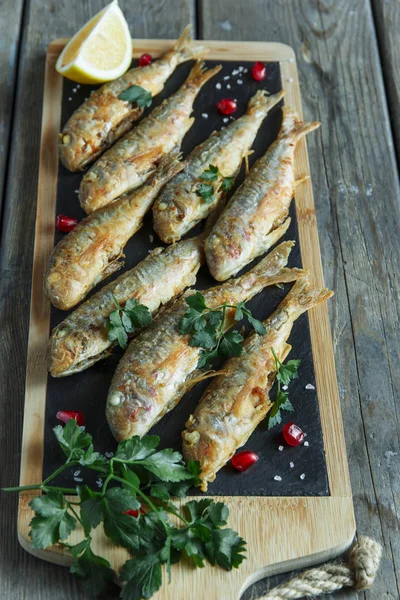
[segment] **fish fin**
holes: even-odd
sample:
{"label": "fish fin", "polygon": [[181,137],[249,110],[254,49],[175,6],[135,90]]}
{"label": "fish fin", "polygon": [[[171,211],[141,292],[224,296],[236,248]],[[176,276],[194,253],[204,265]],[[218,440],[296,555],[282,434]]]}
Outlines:
{"label": "fish fin", "polygon": [[259,90],[250,100],[248,104],[247,110],[247,114],[258,116],[258,112],[265,116],[284,96],[286,90],[282,90],[277,93],[273,95],[268,95],[266,90]]}
{"label": "fish fin", "polygon": [[[285,234],[291,222],[291,218],[289,216],[282,224],[273,230],[265,237],[263,242],[262,247],[263,252],[267,251],[270,248]],[[257,252],[257,257],[260,253],[258,247]]]}
{"label": "fish fin", "polygon": [[198,60],[190,71],[189,75],[184,84],[186,87],[190,87],[194,86],[196,89],[200,89],[208,80],[218,73],[222,69],[222,65],[218,65],[210,69],[207,69],[204,62],[200,60]]}
{"label": "fish fin", "polygon": [[191,373],[189,377],[182,386],[182,389],[185,389],[184,393],[188,392],[193,387],[198,383],[213,377],[215,377],[226,373],[222,370],[218,371],[209,370],[211,371],[204,371],[197,369]]}
{"label": "fish fin", "polygon": [[101,274],[101,279],[98,281],[103,281],[103,280],[111,275],[125,266],[125,263],[123,259],[126,256],[121,252],[113,261],[108,264]]}
{"label": "fish fin", "polygon": [[310,177],[309,175],[305,175],[296,180],[293,184],[293,188],[296,189],[298,185],[299,185],[310,179]]}
{"label": "fish fin", "polygon": [[295,268],[290,269],[286,267],[291,250],[295,243],[294,241],[287,241],[282,243],[274,249],[251,270],[246,273],[239,278],[245,283],[245,280],[249,279],[249,283],[253,285],[255,280],[263,282],[263,287],[275,285],[279,283],[285,283],[294,281],[305,274],[303,270]]}
{"label": "fish fin", "polygon": [[292,349],[292,347],[290,344],[286,343],[284,343],[280,352],[278,352],[278,357],[281,362],[283,362],[286,358]]}
{"label": "fish fin", "polygon": [[193,40],[192,35],[192,26],[189,24],[184,30],[177,41],[174,46],[174,51],[180,55],[180,62],[184,62],[191,59],[195,59],[204,57],[210,51],[204,46],[200,45],[192,44]]}
{"label": "fish fin", "polygon": [[326,288],[315,288],[310,281],[310,276],[308,272],[304,272],[304,275],[299,278],[294,285],[281,304],[280,307],[286,309],[294,321],[296,319],[302,314],[333,296],[334,292]]}
{"label": "fish fin", "polygon": [[304,122],[293,108],[289,106],[285,106],[283,109],[283,117],[281,129],[278,135],[278,139],[281,139],[285,137],[293,137],[297,140],[320,126],[320,122]]}
{"label": "fish fin", "polygon": [[181,171],[182,171],[185,166],[185,162],[181,162],[182,155],[179,151],[179,147],[177,145],[170,153],[166,155],[161,158],[157,165],[157,170],[154,174],[153,179],[154,183],[159,185],[163,185],[166,183]]}
{"label": "fish fin", "polygon": [[134,162],[139,164],[143,162],[155,163],[163,154],[163,146],[158,146],[137,154],[133,155],[125,160],[128,162]]}

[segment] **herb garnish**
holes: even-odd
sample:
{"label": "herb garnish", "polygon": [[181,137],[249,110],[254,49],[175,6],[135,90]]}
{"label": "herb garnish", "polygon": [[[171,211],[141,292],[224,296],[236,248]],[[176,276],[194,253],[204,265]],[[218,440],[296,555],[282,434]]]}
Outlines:
{"label": "herb garnish", "polygon": [[[210,164],[208,169],[204,171],[200,177],[201,180],[209,182],[216,182],[218,185],[208,183],[206,184],[200,184],[198,191],[201,196],[202,196],[206,203],[213,203],[215,199],[214,193],[218,191],[220,186],[224,192],[228,192],[233,185],[234,181],[234,177],[224,177],[220,172],[217,166]],[[220,180],[219,184],[217,180]]]}
{"label": "herb garnish", "polygon": [[152,96],[151,92],[138,85],[132,85],[122,92],[118,97],[120,99],[131,103],[135,103],[139,107],[150,107],[152,103]]}
{"label": "herb garnish", "polygon": [[290,403],[288,392],[281,389],[281,384],[286,386],[294,379],[298,377],[298,369],[301,362],[300,360],[289,360],[284,366],[277,356],[273,347],[271,349],[275,362],[277,386],[277,392],[275,401],[268,417],[268,429],[270,429],[276,425],[281,423],[281,410],[289,412],[294,412],[294,408],[291,402]]}
{"label": "herb garnish", "polygon": [[[200,568],[206,560],[227,570],[238,567],[244,559],[245,541],[234,531],[225,527],[229,513],[228,507],[222,503],[206,499],[188,502],[184,507],[184,515],[169,501],[172,495],[184,497],[190,486],[199,483],[200,464],[194,461],[184,464],[180,453],[171,449],[157,450],[159,440],[158,436],[134,437],[119,444],[115,455],[109,459],[94,450],[91,436],[71,418],[64,427],[57,425],[53,431],[66,457],[66,462],[41,484],[3,489],[5,491],[40,490],[46,494],[35,498],[29,503],[35,514],[29,526],[33,549],[44,549],[56,542],[69,549],[74,559],[71,571],[83,580],[84,590],[95,595],[103,593],[109,581],[115,579],[116,575],[107,560],[94,554],[91,547],[91,532],[102,522],[105,534],[113,544],[127,548],[135,556],[124,564],[119,577],[124,584],[120,597],[125,600],[138,600],[151,597],[162,585],[162,564],[166,565],[170,579],[171,565],[187,555]],[[65,469],[79,464],[98,472],[105,481],[100,491],[91,490],[86,484],[73,489],[51,486],[50,482]],[[79,544],[71,545],[65,541],[80,523],[86,536]],[[181,520],[184,527],[177,527],[169,521],[168,512]],[[77,495],[74,501],[67,500],[64,494]],[[123,487],[111,487],[115,482],[120,483]],[[128,512],[138,511],[138,517]]]}
{"label": "herb garnish", "polygon": [[123,308],[113,294],[113,298],[116,308],[109,316],[109,320],[107,324],[108,336],[111,341],[117,341],[120,346],[125,349],[128,343],[128,334],[133,333],[136,329],[150,325],[152,322],[152,316],[147,306],[141,304],[135,299],[128,299]]}
{"label": "herb garnish", "polygon": [[213,309],[207,307],[204,297],[199,291],[185,299],[189,307],[181,321],[179,330],[180,334],[192,334],[188,345],[202,348],[198,364],[199,368],[203,367],[219,356],[240,356],[243,350],[241,343],[244,338],[237,330],[224,333],[226,312],[227,308],[235,309],[234,320],[239,322],[245,316],[257,332],[262,335],[266,332],[262,322],[253,317],[250,310],[246,307],[244,302],[239,302],[236,306],[225,303]]}

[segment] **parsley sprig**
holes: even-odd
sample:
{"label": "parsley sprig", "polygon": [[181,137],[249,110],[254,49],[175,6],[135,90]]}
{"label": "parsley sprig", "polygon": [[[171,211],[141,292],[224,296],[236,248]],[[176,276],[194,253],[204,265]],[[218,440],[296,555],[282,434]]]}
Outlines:
{"label": "parsley sprig", "polygon": [[281,385],[287,386],[294,379],[298,377],[298,369],[301,362],[300,360],[289,360],[284,366],[278,358],[274,349],[271,346],[271,351],[275,360],[277,387],[277,392],[275,401],[268,417],[268,430],[282,422],[281,411],[294,412],[294,408],[289,399],[289,395],[287,391],[282,391]]}
{"label": "parsley sprig", "polygon": [[199,185],[198,191],[207,204],[213,203],[215,200],[215,193],[221,188],[224,192],[228,192],[234,184],[234,177],[224,177],[220,172],[217,166],[210,164],[208,169],[204,171],[200,177],[201,180],[208,182],[214,182],[212,183],[203,183]]}
{"label": "parsley sprig", "polygon": [[118,98],[127,102],[134,103],[139,107],[150,107],[152,103],[152,96],[151,92],[138,85],[132,85],[125,90],[119,94]]}
{"label": "parsley sprig", "polygon": [[266,331],[262,322],[252,316],[251,311],[246,307],[244,302],[239,302],[236,306],[225,303],[213,309],[207,306],[203,295],[198,291],[185,299],[189,307],[180,323],[179,333],[184,334],[191,334],[189,346],[202,348],[198,364],[199,368],[206,366],[219,356],[240,356],[243,350],[241,343],[244,338],[236,329],[225,333],[225,321],[227,309],[235,309],[234,320],[239,321],[246,317],[257,333],[264,335]]}
{"label": "parsley sprig", "polygon": [[[41,490],[44,494],[33,499],[30,504],[35,514],[30,523],[30,535],[34,549],[44,549],[56,542],[70,550],[74,560],[70,571],[82,579],[85,591],[94,595],[102,594],[107,586],[116,576],[109,562],[92,551],[92,531],[102,523],[105,534],[114,545],[126,548],[135,556],[125,563],[119,575],[124,585],[120,597],[124,600],[138,600],[151,597],[162,585],[162,565],[166,565],[167,573],[171,578],[171,565],[186,556],[198,567],[203,567],[205,561],[228,570],[238,567],[244,559],[245,542],[236,532],[226,527],[229,511],[225,504],[207,499],[190,501],[183,507],[183,515],[170,500],[171,496],[185,497],[189,487],[199,483],[199,462],[190,461],[185,465],[179,452],[169,449],[158,450],[159,440],[158,436],[134,437],[119,444],[115,455],[109,459],[94,450],[91,436],[71,418],[64,427],[57,425],[53,431],[66,457],[64,464],[40,484],[6,489],[6,491]],[[96,471],[105,479],[102,489],[94,491],[86,485],[79,485],[75,489],[53,486],[49,483],[63,470],[80,465]],[[85,537],[81,542],[71,545],[66,540],[80,523]],[[184,525],[179,527],[169,521],[170,513]],[[65,494],[78,496],[73,501],[66,498]],[[138,511],[137,516],[131,515],[132,511]],[[114,487],[117,482],[122,487]]]}
{"label": "parsley sprig", "polygon": [[107,325],[109,339],[113,341],[117,341],[120,346],[125,349],[128,343],[128,334],[133,333],[136,329],[150,325],[152,322],[152,316],[147,306],[141,304],[135,299],[128,299],[123,308],[113,294],[113,298],[116,308],[110,315]]}

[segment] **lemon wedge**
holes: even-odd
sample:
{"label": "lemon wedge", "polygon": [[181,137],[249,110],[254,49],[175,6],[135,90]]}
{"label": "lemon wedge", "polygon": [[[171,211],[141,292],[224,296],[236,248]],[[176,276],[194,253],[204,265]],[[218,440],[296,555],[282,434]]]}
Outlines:
{"label": "lemon wedge", "polygon": [[82,27],[67,44],[58,58],[56,65],[57,72],[74,82],[88,84],[106,82],[120,77],[129,68],[132,58],[132,41],[128,25],[120,8],[117,0],[114,0]]}

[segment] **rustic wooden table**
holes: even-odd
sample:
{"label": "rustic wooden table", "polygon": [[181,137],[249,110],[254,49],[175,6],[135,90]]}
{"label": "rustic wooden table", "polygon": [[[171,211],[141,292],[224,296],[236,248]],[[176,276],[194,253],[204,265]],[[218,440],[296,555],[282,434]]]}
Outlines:
{"label": "rustic wooden table", "polygon": [[[400,148],[400,50],[395,41],[400,22],[400,0],[119,0],[134,37],[175,38],[187,23],[192,22],[197,37],[207,39],[281,41],[292,46],[297,54],[305,116],[323,122],[320,131],[308,139],[325,280],[336,292],[336,301],[329,304],[358,532],[369,535],[384,545],[383,563],[373,590],[365,593],[365,599],[400,599],[400,537],[399,532],[400,494],[399,399],[400,395],[399,290],[400,225],[398,165],[397,158]],[[50,40],[70,35],[104,5],[104,0],[0,0],[0,205],[1,209],[0,268],[0,364],[2,371],[0,386],[1,417],[0,424],[1,486],[16,484],[18,479],[26,355],[42,97],[45,51]],[[23,551],[16,538],[17,497],[3,494],[0,501],[0,598],[39,600],[85,598],[75,580],[66,569],[42,562]],[[355,592],[343,592],[338,598],[355,599]],[[265,589],[269,582],[262,582],[256,590]]]}

